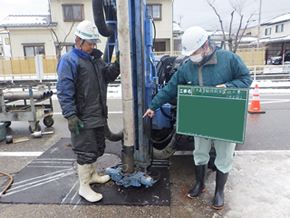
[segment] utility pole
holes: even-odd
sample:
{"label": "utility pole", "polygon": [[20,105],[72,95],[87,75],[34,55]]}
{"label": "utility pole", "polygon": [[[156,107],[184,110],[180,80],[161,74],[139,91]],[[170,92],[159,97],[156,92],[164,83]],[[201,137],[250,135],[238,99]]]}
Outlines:
{"label": "utility pole", "polygon": [[181,23],[184,16],[185,15],[181,15],[180,13],[179,18],[179,24],[181,28]]}
{"label": "utility pole", "polygon": [[171,53],[175,50],[174,47],[174,33],[173,35],[174,29],[174,0],[172,0],[172,25],[171,38],[170,53]]}
{"label": "utility pole", "polygon": [[259,44],[260,34],[260,28],[261,16],[261,12],[262,0],[260,0],[259,13],[258,29],[258,33],[257,44],[257,48],[259,48]]}

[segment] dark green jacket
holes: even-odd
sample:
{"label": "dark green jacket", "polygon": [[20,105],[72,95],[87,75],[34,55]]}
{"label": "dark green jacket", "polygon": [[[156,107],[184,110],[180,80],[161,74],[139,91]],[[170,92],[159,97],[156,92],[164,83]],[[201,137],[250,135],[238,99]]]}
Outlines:
{"label": "dark green jacket", "polygon": [[[205,64],[201,65],[194,64],[189,60],[182,65],[178,70],[171,78],[167,85],[155,96],[150,104],[149,108],[154,111],[160,107],[164,104],[177,97],[177,91],[178,85],[208,86],[216,86],[224,83],[227,87],[250,88],[252,81],[251,76],[247,67],[238,55],[226,50],[216,50],[211,57]],[[199,79],[199,74],[201,75]]]}

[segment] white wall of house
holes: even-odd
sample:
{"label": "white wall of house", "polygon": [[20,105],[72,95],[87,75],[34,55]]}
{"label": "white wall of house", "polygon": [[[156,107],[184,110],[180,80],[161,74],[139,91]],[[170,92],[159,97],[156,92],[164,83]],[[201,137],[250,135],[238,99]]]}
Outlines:
{"label": "white wall of house", "polygon": [[45,55],[55,55],[55,50],[54,41],[50,32],[47,28],[39,28],[41,27],[35,28],[30,28],[16,28],[10,29],[10,37],[13,57],[20,57],[24,56],[24,50],[23,48],[25,43],[26,45],[29,43],[33,44],[38,43],[44,43],[45,49]]}
{"label": "white wall of house", "polygon": [[[55,31],[58,37],[60,42],[64,42],[64,37],[68,34],[70,30],[72,25],[73,25],[72,31],[66,39],[65,42],[74,44],[75,40],[75,36],[74,33],[77,26],[80,22],[64,22],[63,9],[62,4],[83,4],[84,6],[84,19],[87,20],[94,22],[93,15],[92,4],[92,0],[51,0],[51,5],[50,3],[51,9],[51,13],[52,21],[58,23],[56,28]],[[102,51],[104,51],[104,50],[106,43],[107,38],[101,36],[101,39],[102,43],[100,43],[96,46]],[[63,53],[65,52],[64,50]]]}
{"label": "white wall of house", "polygon": [[159,21],[159,20],[154,21],[156,26],[157,32],[157,38],[171,38],[172,36],[172,1],[170,0],[158,0],[160,1],[152,0],[147,0],[146,3],[148,4],[152,4],[157,3],[162,4],[162,20]]}
{"label": "white wall of house", "polygon": [[[267,62],[269,61],[271,57],[276,56],[279,51],[290,49],[290,37],[289,39],[290,33],[290,13],[288,14],[284,14],[280,16],[276,17],[269,21],[261,25],[261,33],[260,42],[265,45],[267,46],[266,57],[267,58],[265,58]],[[283,29],[281,29],[281,28],[283,24]],[[277,30],[281,30],[279,31],[277,33]]]}
{"label": "white wall of house", "polygon": [[[84,4],[84,12],[85,20],[89,20],[94,22],[93,16],[92,5],[92,0],[83,0],[79,1],[75,0],[51,0],[51,14],[53,22],[58,22],[57,29],[56,27],[56,32],[58,36],[60,41],[63,41],[64,37],[69,31],[73,22],[63,22],[63,13],[62,4]],[[162,20],[155,21],[156,30],[157,34],[156,36],[158,41],[162,40],[166,42],[166,50],[169,51],[173,49],[172,30],[172,0],[147,0],[145,4],[153,4],[155,3],[162,4]],[[76,22],[73,27],[72,32],[67,38],[66,42],[70,43],[74,43],[75,38],[73,33],[75,29],[79,22]],[[106,44],[107,38],[101,36],[102,43],[97,44],[99,50],[104,51]]]}
{"label": "white wall of house", "polygon": [[172,12],[173,14],[172,7],[172,0],[158,0],[160,1],[154,0],[147,0],[146,3],[147,4],[153,4],[155,3],[162,4],[162,10],[161,12],[162,20],[159,21],[159,20],[154,21],[156,29],[156,35],[157,41],[165,41],[166,43],[166,50],[169,51],[173,51],[173,33]]}
{"label": "white wall of house", "polygon": [[[258,27],[256,26],[251,26],[253,27],[248,27],[245,32],[245,35],[248,35],[257,37],[258,35]],[[261,28],[260,31],[261,33]]]}
{"label": "white wall of house", "polygon": [[[285,21],[287,22],[283,22],[269,25],[265,25],[261,26],[261,38],[269,38],[267,37],[273,38],[284,37],[290,35],[290,21]],[[282,25],[283,23],[283,32],[276,32],[276,26],[278,25]],[[270,35],[266,35],[266,29],[271,29],[271,33]]]}

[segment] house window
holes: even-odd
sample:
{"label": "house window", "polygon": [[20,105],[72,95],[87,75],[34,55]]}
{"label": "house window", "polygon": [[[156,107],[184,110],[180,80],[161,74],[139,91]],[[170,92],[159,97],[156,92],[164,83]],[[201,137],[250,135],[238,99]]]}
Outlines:
{"label": "house window", "polygon": [[271,28],[266,28],[265,31],[265,35],[271,35]]}
{"label": "house window", "polygon": [[276,33],[283,32],[283,30],[284,24],[278,24],[280,25],[276,25]]}
{"label": "house window", "polygon": [[44,45],[24,45],[24,56],[36,56],[38,54],[43,55],[45,54],[44,49]]}
{"label": "house window", "polygon": [[155,52],[159,52],[166,51],[166,42],[156,42],[154,43],[155,51]]}
{"label": "house window", "polygon": [[64,21],[67,22],[80,21],[84,20],[84,9],[83,4],[62,4],[63,10]]}
{"label": "house window", "polygon": [[5,38],[5,43],[6,45],[10,45],[10,39],[9,38]]}
{"label": "house window", "polygon": [[149,4],[147,5],[148,15],[150,15],[153,19],[154,20],[160,20],[162,19],[161,6],[163,5],[159,4]]}

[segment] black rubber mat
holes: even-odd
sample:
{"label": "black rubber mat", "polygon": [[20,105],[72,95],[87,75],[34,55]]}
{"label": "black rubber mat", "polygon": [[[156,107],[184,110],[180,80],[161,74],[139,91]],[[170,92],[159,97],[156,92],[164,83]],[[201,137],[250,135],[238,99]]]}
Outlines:
{"label": "black rubber mat", "polygon": [[[79,184],[78,180],[75,160],[75,156],[68,144],[70,144],[70,139],[66,138],[59,141],[49,149],[14,176],[14,182],[9,190],[0,199],[0,203],[14,203],[57,204],[92,204],[78,195]],[[154,165],[150,168],[153,174],[159,178],[152,187],[146,187],[142,185],[141,187],[130,187],[126,188],[122,186],[117,186],[113,180],[105,184],[93,184],[92,188],[96,191],[103,194],[103,199],[99,202],[93,203],[104,205],[169,205],[171,196],[169,174],[168,165],[164,164]],[[102,157],[110,155],[117,156],[121,154],[108,153],[108,151],[113,151],[119,153],[121,146],[120,142],[112,142],[106,141],[107,148],[105,153]],[[106,158],[106,167],[118,164],[116,158],[108,158],[114,161],[110,161]],[[2,191],[6,184],[0,188]]]}

